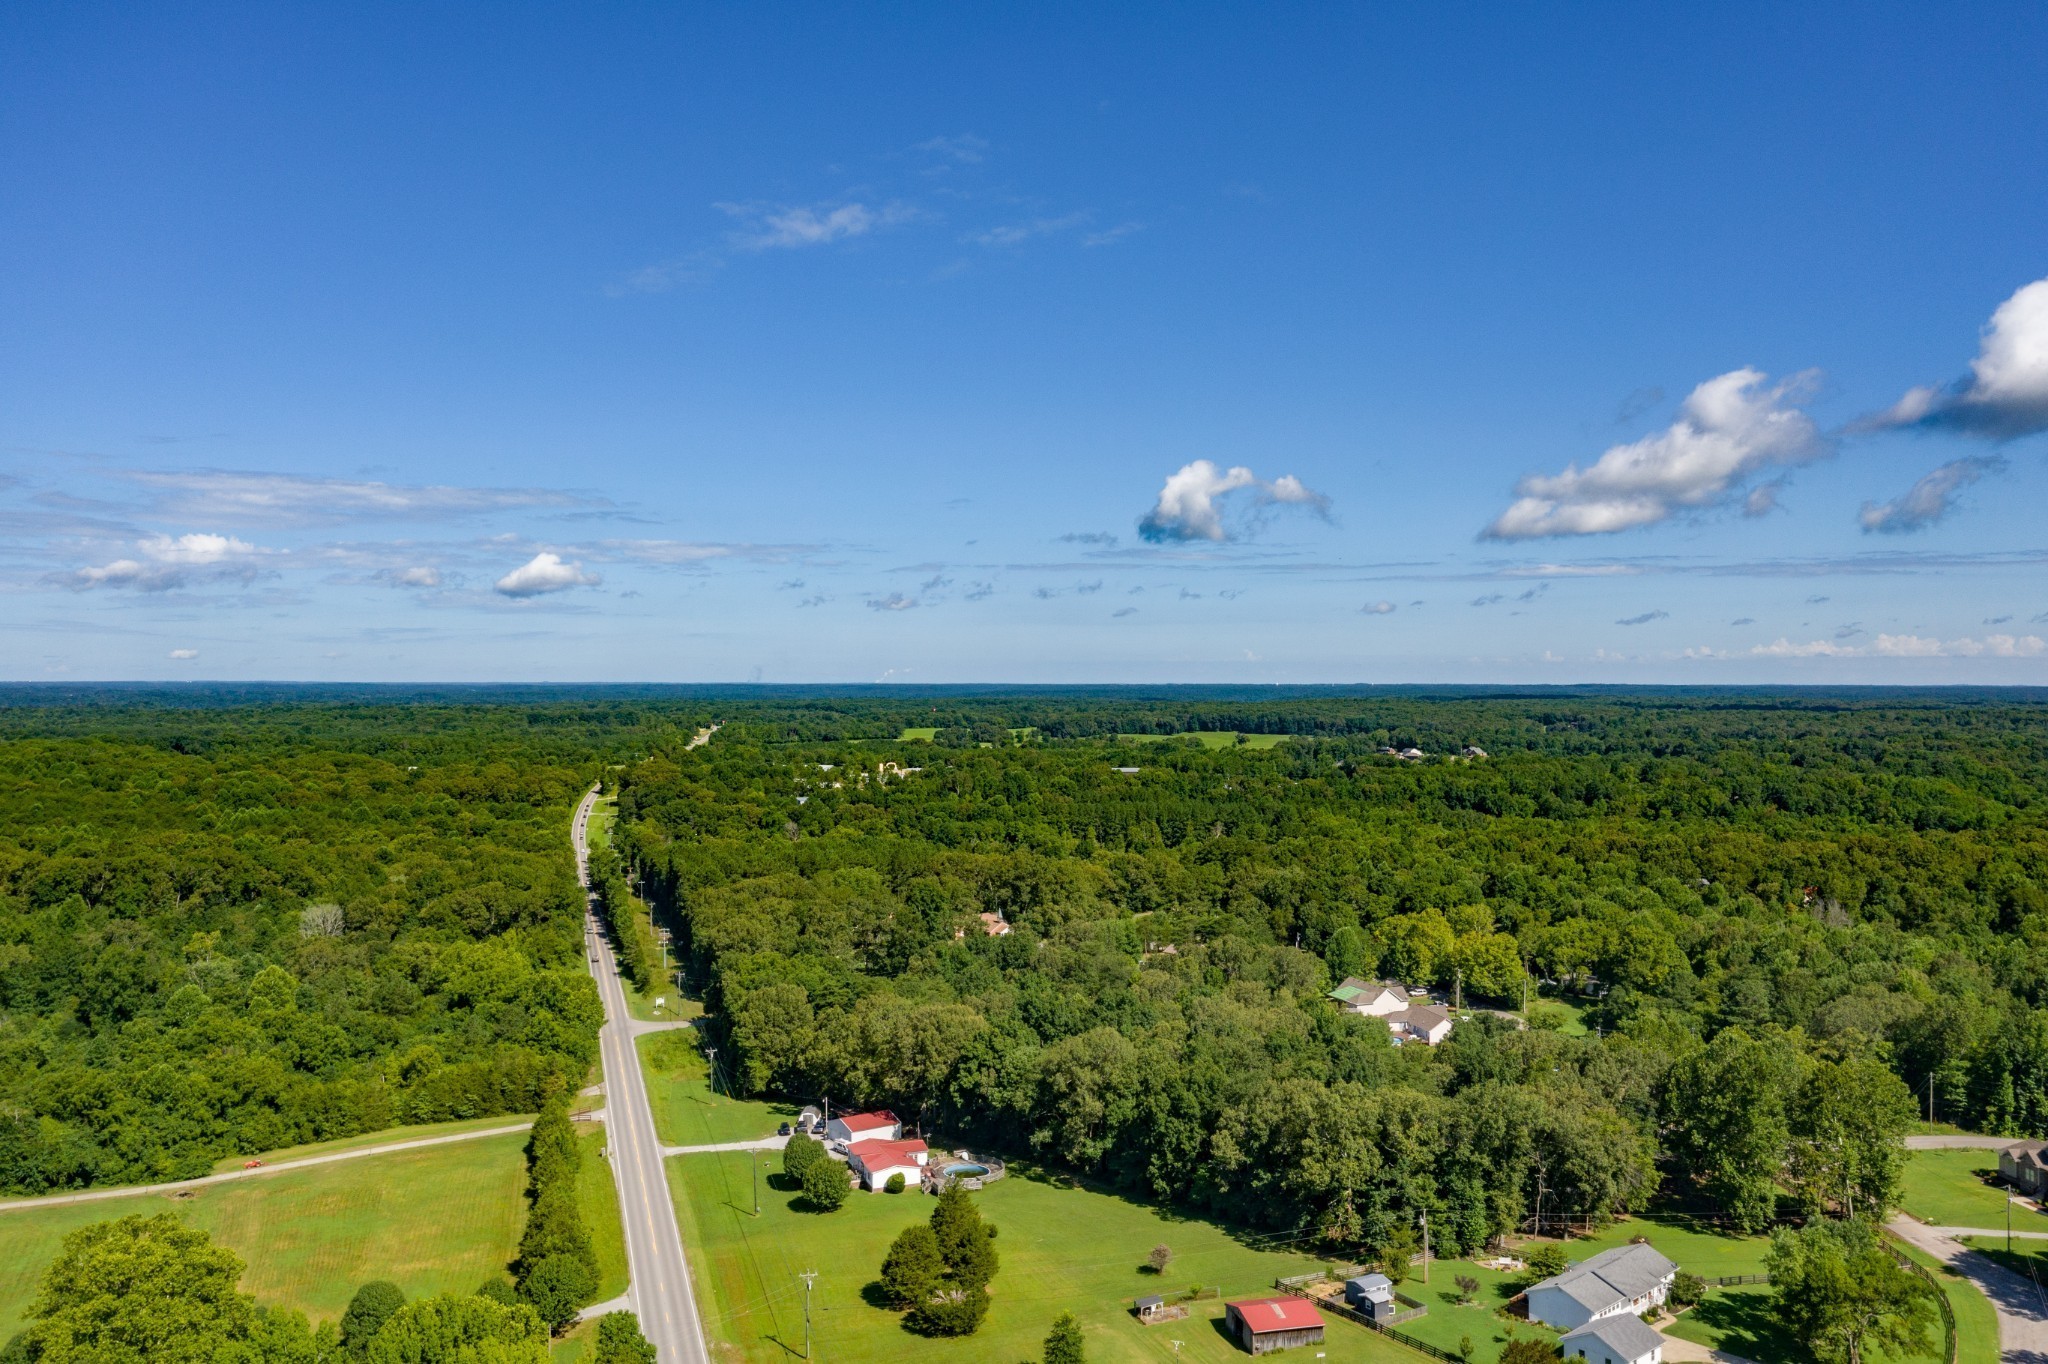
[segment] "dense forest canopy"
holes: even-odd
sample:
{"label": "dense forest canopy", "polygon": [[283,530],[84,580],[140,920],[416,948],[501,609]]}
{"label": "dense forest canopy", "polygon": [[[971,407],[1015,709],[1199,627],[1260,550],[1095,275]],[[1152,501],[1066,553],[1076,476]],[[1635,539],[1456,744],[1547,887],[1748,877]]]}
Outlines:
{"label": "dense forest canopy", "polygon": [[[1446,1247],[1474,1243],[1537,1212],[1600,1214],[1664,1198],[1753,1227],[1789,1207],[1882,1204],[1897,1181],[1887,1142],[1918,1108],[1975,1129],[2038,1134],[2048,1127],[2048,697],[2016,692],[1249,689],[292,688],[0,689],[0,1186],[20,1190],[195,1173],[220,1156],[417,1120],[531,1109],[590,1066],[597,1007],[581,963],[566,821],[577,794],[600,776],[619,791],[624,861],[685,945],[742,1088],[806,1099],[887,1103],[939,1130],[1234,1217],[1378,1245],[1426,1211]],[[1479,1012],[1440,1047],[1394,1046],[1383,1023],[1340,1012],[1324,991],[1348,974],[1458,990]],[[1203,746],[1230,731],[1291,736],[1277,747]]]}

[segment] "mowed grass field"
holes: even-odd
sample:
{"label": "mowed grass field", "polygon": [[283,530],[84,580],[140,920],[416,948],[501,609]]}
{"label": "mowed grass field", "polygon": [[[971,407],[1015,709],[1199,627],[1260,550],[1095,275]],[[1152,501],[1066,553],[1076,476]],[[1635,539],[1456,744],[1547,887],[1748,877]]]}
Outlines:
{"label": "mowed grass field", "polygon": [[269,1165],[302,1158],[357,1150],[396,1142],[454,1135],[532,1122],[532,1115],[501,1115],[491,1117],[432,1124],[402,1126],[335,1140],[264,1152],[255,1157],[239,1156],[224,1158],[213,1165],[213,1173],[223,1173],[241,1169],[253,1158]]}
{"label": "mowed grass field", "polygon": [[[764,1184],[763,1214],[754,1218],[749,1153],[679,1156],[666,1163],[708,1333],[720,1360],[784,1363],[800,1356],[804,1335],[804,1270],[818,1271],[812,1301],[813,1357],[843,1364],[1014,1364],[1039,1358],[1043,1338],[1058,1313],[1071,1310],[1083,1325],[1090,1364],[1174,1361],[1176,1339],[1186,1364],[1222,1364],[1245,1357],[1220,1331],[1221,1302],[1200,1303],[1188,1320],[1140,1327],[1128,1311],[1131,1298],[1199,1283],[1220,1287],[1226,1297],[1264,1295],[1276,1276],[1309,1272],[1318,1262],[1292,1249],[1266,1251],[1241,1243],[1213,1224],[1174,1217],[1114,1196],[1015,1174],[977,1195],[985,1216],[997,1227],[1000,1260],[989,1317],[975,1337],[930,1341],[903,1330],[900,1314],[868,1301],[889,1243],[904,1226],[929,1217],[934,1200],[920,1195],[854,1194],[843,1209],[825,1215],[797,1210],[798,1195]],[[1416,1364],[1417,1356],[1348,1321],[1331,1319],[1322,1356],[1342,1364]],[[1142,1271],[1145,1254],[1163,1242],[1177,1255],[1163,1278]]]}
{"label": "mowed grass field", "polygon": [[488,1276],[503,1274],[515,1250],[524,1212],[524,1134],[510,1134],[422,1150],[368,1157],[190,1190],[187,1198],[148,1193],[104,1201],[0,1212],[0,1341],[16,1332],[65,1233],[83,1225],[133,1214],[172,1213],[237,1252],[249,1266],[240,1286],[263,1303],[302,1310],[315,1320],[338,1318],[358,1286],[371,1279],[391,1279],[411,1297],[447,1291],[471,1292]]}
{"label": "mowed grass field", "polygon": [[625,1292],[628,1285],[628,1263],[615,1179],[610,1165],[599,1156],[607,1142],[603,1124],[579,1124],[578,1137],[582,1160],[577,1179],[577,1200],[592,1237],[598,1261],[600,1281],[595,1301],[607,1301]]}
{"label": "mowed grass field", "polygon": [[[1137,743],[1165,742],[1174,740],[1193,739],[1206,749],[1222,749],[1238,746],[1240,734],[1234,731],[1195,731],[1173,735],[1143,734],[1117,734],[1118,741]],[[1244,747],[1256,749],[1269,749],[1285,742],[1288,736],[1276,734],[1244,734]]]}
{"label": "mowed grass field", "polygon": [[664,1145],[683,1146],[705,1145],[756,1139],[774,1134],[779,1123],[796,1117],[796,1106],[737,1099],[711,1090],[708,1063],[693,1028],[646,1034],[636,1040],[659,1138]]}
{"label": "mowed grass field", "polygon": [[[2004,1229],[2007,1199],[2002,1188],[1988,1181],[1997,1171],[1997,1151],[1981,1149],[1938,1149],[1913,1151],[1906,1167],[1901,1207],[1912,1216],[1937,1226],[1964,1226]],[[2037,1231],[2048,1230],[2048,1217],[2023,1204],[2015,1203],[2012,1210],[2013,1228]]]}

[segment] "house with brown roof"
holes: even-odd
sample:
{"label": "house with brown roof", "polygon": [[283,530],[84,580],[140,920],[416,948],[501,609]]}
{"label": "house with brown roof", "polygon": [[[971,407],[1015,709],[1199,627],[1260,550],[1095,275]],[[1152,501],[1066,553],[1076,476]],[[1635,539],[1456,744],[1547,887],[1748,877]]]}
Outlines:
{"label": "house with brown roof", "polygon": [[2001,1176],[2010,1184],[2024,1192],[2037,1197],[2048,1195],[2048,1142],[2022,1141],[1999,1150],[1999,1168]]}

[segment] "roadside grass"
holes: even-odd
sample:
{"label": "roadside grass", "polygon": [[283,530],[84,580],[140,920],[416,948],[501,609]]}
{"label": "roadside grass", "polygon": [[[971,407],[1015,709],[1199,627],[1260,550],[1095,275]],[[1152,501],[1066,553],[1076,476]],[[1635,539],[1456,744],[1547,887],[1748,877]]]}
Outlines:
{"label": "roadside grass", "polygon": [[550,1343],[549,1352],[550,1364],[583,1364],[587,1360],[594,1358],[597,1322],[591,1321],[579,1323]]}
{"label": "roadside grass", "polygon": [[[666,1163],[703,1317],[716,1359],[782,1364],[800,1355],[804,1344],[804,1271],[818,1271],[811,1299],[812,1357],[847,1364],[934,1364],[1037,1359],[1054,1317],[1071,1310],[1082,1324],[1090,1364],[1136,1364],[1179,1359],[1188,1364],[1224,1364],[1244,1354],[1221,1330],[1222,1301],[1201,1302],[1187,1319],[1149,1327],[1139,1325],[1129,1311],[1132,1298],[1198,1284],[1220,1287],[1225,1298],[1269,1294],[1275,1277],[1311,1271],[1318,1262],[1292,1249],[1259,1250],[1212,1224],[1172,1215],[1143,1204],[1019,1171],[976,1195],[984,1214],[997,1228],[1000,1260],[989,1317],[976,1336],[954,1340],[924,1339],[903,1329],[900,1315],[871,1297],[882,1259],[899,1230],[930,1215],[934,1200],[923,1196],[856,1193],[836,1213],[811,1214],[779,1177],[763,1185],[763,1213],[754,1218],[748,1152],[677,1157]],[[1325,1344],[1294,1353],[1350,1364],[1418,1364],[1420,1357],[1354,1323],[1330,1317]],[[1144,1271],[1145,1254],[1164,1242],[1176,1255],[1163,1277]]]}
{"label": "roadside grass", "polygon": [[350,1151],[395,1142],[451,1135],[531,1122],[532,1114],[518,1114],[440,1123],[396,1127],[350,1137],[263,1152],[253,1156],[231,1156],[217,1161],[212,1168],[214,1173],[225,1173],[242,1169],[250,1159],[259,1159],[266,1164]]}
{"label": "roadside grass", "polygon": [[664,1145],[691,1146],[750,1140],[773,1135],[781,1122],[795,1119],[797,1106],[738,1099],[723,1093],[714,1093],[709,1082],[709,1066],[695,1029],[682,1029],[644,1035],[635,1039],[659,1139]]}
{"label": "roadside grass", "polygon": [[488,1277],[502,1274],[515,1251],[524,1212],[524,1134],[511,1134],[452,1145],[376,1156],[184,1191],[181,1195],[141,1194],[98,1202],[0,1212],[0,1342],[15,1333],[67,1231],[124,1216],[170,1212],[236,1252],[249,1266],[239,1285],[263,1303],[302,1310],[315,1320],[338,1318],[358,1286],[371,1279],[389,1279],[411,1298],[442,1292],[469,1293]]}
{"label": "roadside grass", "polygon": [[1958,1347],[1958,1364],[1997,1364],[2001,1357],[2001,1345],[1996,1308],[1972,1282],[1940,1260],[1897,1238],[1890,1238],[1890,1243],[1915,1263],[1930,1271],[1949,1301],[1956,1323]]}
{"label": "roadside grass", "polygon": [[[1979,1149],[1930,1149],[1912,1151],[1904,1173],[1901,1207],[1911,1215],[1932,1225],[2004,1228],[2006,1215],[2006,1199],[2002,1188],[1990,1182],[1997,1169],[1997,1151]],[[2048,1231],[2048,1218],[2023,1204],[2015,1204],[2012,1210],[2013,1227]]]}
{"label": "roadside grass", "polygon": [[593,1301],[608,1301],[625,1292],[628,1286],[628,1264],[622,1220],[612,1167],[598,1154],[606,1147],[606,1131],[601,1123],[578,1123],[578,1141],[582,1159],[577,1178],[577,1201],[592,1239],[599,1266],[599,1286]]}

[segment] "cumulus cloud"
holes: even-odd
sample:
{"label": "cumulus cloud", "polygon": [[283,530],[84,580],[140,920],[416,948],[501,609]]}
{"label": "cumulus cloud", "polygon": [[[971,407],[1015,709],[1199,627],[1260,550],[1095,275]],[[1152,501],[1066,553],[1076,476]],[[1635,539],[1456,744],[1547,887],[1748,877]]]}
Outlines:
{"label": "cumulus cloud", "polygon": [[1965,637],[1948,640],[1910,634],[1879,634],[1868,648],[1831,641],[1819,640],[1796,644],[1783,637],[1768,645],[1755,646],[1749,651],[1752,656],[1799,658],[1823,656],[1832,657],[1952,658],[1957,657],[2036,658],[2048,651],[2048,641],[2033,635],[1990,634],[1981,638]]}
{"label": "cumulus cloud", "polygon": [[715,206],[734,217],[746,220],[749,226],[731,236],[734,245],[746,250],[788,249],[829,244],[914,220],[917,215],[915,208],[898,200],[872,207],[859,202],[772,208],[757,204],[720,203]]}
{"label": "cumulus cloud", "polygon": [[1971,375],[1946,387],[1924,386],[1909,391],[1891,409],[1860,424],[1864,429],[1920,428],[1953,430],[2001,441],[2048,429],[2048,278],[2025,285],[1999,306],[1983,331]]}
{"label": "cumulus cloud", "polygon": [[1829,446],[1808,416],[1794,404],[1815,382],[1812,374],[1799,374],[1774,385],[1757,369],[1743,368],[1703,382],[1687,397],[1676,420],[1663,432],[1610,448],[1588,467],[1573,465],[1555,476],[1529,475],[1516,486],[1517,499],[1483,532],[1487,538],[1508,539],[1611,533],[1664,521],[1681,510],[1709,507],[1725,501],[1750,475],[1769,467],[1806,463],[1827,453]]}
{"label": "cumulus cloud", "polygon": [[890,612],[898,612],[914,608],[919,605],[918,600],[898,592],[890,594],[886,597],[869,597],[865,604],[871,609]]}
{"label": "cumulus cloud", "polygon": [[2005,458],[1994,455],[1980,455],[1961,458],[1942,465],[1925,475],[1901,496],[1884,503],[1865,502],[1859,513],[1859,522],[1866,533],[1904,533],[1924,529],[1939,522],[1953,509],[1956,493],[1987,475],[2002,471],[2006,466]]}
{"label": "cumulus cloud", "polygon": [[199,650],[190,648],[179,648],[169,651],[168,657],[172,660],[179,661],[187,661],[195,659],[199,656]]}
{"label": "cumulus cloud", "polygon": [[1361,608],[1362,613],[1370,615],[1384,615],[1393,613],[1397,608],[1395,604],[1386,600],[1380,600],[1368,604]]}
{"label": "cumulus cloud", "polygon": [[1615,623],[1621,626],[1638,626],[1669,617],[1669,612],[1659,609],[1654,609],[1630,617],[1618,619]]}
{"label": "cumulus cloud", "polygon": [[557,553],[544,551],[497,580],[493,587],[499,594],[516,599],[527,599],[583,586],[594,586],[602,582],[598,575],[586,571],[580,562],[565,562]]}
{"label": "cumulus cloud", "polygon": [[380,572],[378,576],[391,586],[398,587],[429,589],[440,588],[443,584],[443,577],[439,569],[431,566],[414,566],[401,569],[391,569]]}
{"label": "cumulus cloud", "polygon": [[82,591],[97,588],[129,588],[144,592],[161,592],[209,581],[251,582],[263,572],[261,559],[277,553],[231,536],[212,533],[189,533],[175,537],[161,534],[135,541],[135,557],[121,557],[103,565],[89,566],[55,578],[59,583]]}
{"label": "cumulus cloud", "polygon": [[1328,512],[1329,498],[1304,486],[1293,474],[1268,482],[1261,480],[1247,467],[1236,465],[1225,471],[1208,459],[1196,459],[1167,477],[1153,508],[1137,523],[1141,538],[1156,543],[1207,541],[1221,542],[1232,538],[1223,522],[1221,500],[1240,490],[1256,488],[1260,504],[1279,506],[1303,506],[1322,514]]}

